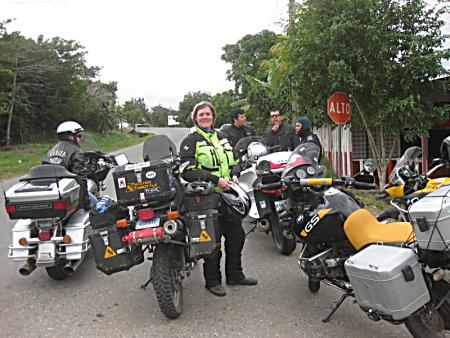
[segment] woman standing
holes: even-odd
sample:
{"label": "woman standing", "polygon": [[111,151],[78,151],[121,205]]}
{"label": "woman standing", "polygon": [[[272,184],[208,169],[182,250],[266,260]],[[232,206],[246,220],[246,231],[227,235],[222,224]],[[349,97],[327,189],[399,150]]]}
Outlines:
{"label": "woman standing", "polygon": [[[212,182],[216,186],[216,190],[229,190],[231,181],[238,182],[240,168],[234,158],[231,146],[225,136],[217,132],[213,127],[215,116],[215,110],[212,104],[208,102],[200,102],[194,108],[191,115],[194,125],[189,134],[183,141],[180,147],[181,171],[182,178],[189,182],[197,180]],[[219,217],[219,228],[225,239],[225,250],[226,260],[225,264],[226,284],[231,285],[257,285],[257,280],[244,276],[242,267],[241,254],[245,240],[245,234],[239,217]],[[222,253],[219,245],[209,257],[204,259],[203,268],[206,288],[216,296],[226,296],[226,291],[222,284],[222,278],[220,268],[220,261]]]}

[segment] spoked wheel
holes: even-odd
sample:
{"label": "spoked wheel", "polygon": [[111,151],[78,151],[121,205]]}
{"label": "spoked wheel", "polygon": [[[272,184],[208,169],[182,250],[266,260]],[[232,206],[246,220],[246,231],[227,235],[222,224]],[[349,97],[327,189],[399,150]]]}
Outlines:
{"label": "spoked wheel", "polygon": [[181,269],[183,262],[183,256],[184,252],[181,248],[171,245],[161,243],[157,245],[153,254],[153,263],[152,267],[153,279],[153,285],[159,306],[164,315],[169,318],[172,319],[179,317],[182,312],[183,302],[182,280]]}
{"label": "spoked wheel", "polygon": [[64,271],[64,267],[67,262],[66,260],[60,260],[55,266],[47,267],[46,268],[47,273],[49,277],[55,280],[62,280],[70,276],[69,275],[68,273]]}
{"label": "spoked wheel", "polygon": [[292,234],[292,238],[286,238],[283,234],[281,229],[279,225],[279,219],[277,214],[274,212],[268,215],[268,220],[270,224],[272,235],[273,240],[279,252],[284,255],[289,255],[295,250],[296,246],[296,239]]}

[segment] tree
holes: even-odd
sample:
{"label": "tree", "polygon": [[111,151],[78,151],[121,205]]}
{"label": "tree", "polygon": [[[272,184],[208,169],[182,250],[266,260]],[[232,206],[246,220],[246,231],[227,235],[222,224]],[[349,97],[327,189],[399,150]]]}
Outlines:
{"label": "tree", "polygon": [[171,109],[161,106],[163,105],[158,105],[153,107],[152,106],[151,111],[149,117],[149,122],[150,122],[152,126],[161,127],[167,127],[168,125],[168,116],[171,115],[175,115],[175,111]]}
{"label": "tree", "polygon": [[240,93],[245,97],[247,96],[249,88],[248,84],[245,80],[245,75],[250,75],[259,79],[264,80],[266,75],[260,71],[260,66],[261,62],[270,58],[269,51],[272,46],[277,42],[277,34],[268,30],[264,30],[254,35],[246,35],[236,43],[225,45],[222,49],[224,52],[221,57],[222,60],[231,64],[231,69],[226,72],[228,80],[235,82],[235,92]]}
{"label": "tree", "polygon": [[218,127],[226,123],[231,123],[231,112],[237,108],[232,105],[240,98],[231,90],[223,92],[215,94],[211,99],[216,111],[216,115],[215,126]]}
{"label": "tree", "polygon": [[182,126],[192,126],[193,124],[191,117],[191,113],[193,109],[196,104],[202,101],[211,101],[212,97],[209,93],[205,92],[198,91],[193,93],[189,92],[185,94],[183,100],[179,104],[179,116],[178,120]]}
{"label": "tree", "polygon": [[[352,119],[352,127],[364,125],[371,140],[371,130],[378,129],[379,134],[402,135],[410,139],[427,131],[432,125],[446,117],[445,112],[442,108],[432,106],[427,99],[427,94],[443,90],[441,82],[431,80],[448,73],[441,64],[441,59],[448,59],[450,55],[449,48],[442,48],[446,37],[441,31],[444,21],[440,18],[446,8],[427,7],[424,0],[393,1],[389,0],[338,0],[331,2],[324,0],[306,0],[297,6],[287,31],[289,41],[282,52],[286,66],[287,77],[291,79],[292,96],[296,96],[301,110],[306,110],[318,124],[328,120],[325,107],[327,98],[333,91],[343,91],[353,95],[354,102],[358,103],[357,112]],[[388,156],[383,146],[378,150],[371,141],[372,154],[378,159],[381,181],[384,177]]]}
{"label": "tree", "polygon": [[145,117],[148,113],[148,109],[145,103],[143,98],[133,98],[125,102],[121,110],[124,117],[130,124],[134,126],[138,123],[142,123]]}

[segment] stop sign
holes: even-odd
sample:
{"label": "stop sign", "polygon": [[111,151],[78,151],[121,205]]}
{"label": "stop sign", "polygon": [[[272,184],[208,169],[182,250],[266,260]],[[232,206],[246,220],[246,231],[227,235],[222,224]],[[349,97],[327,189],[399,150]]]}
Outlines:
{"label": "stop sign", "polygon": [[328,114],[335,124],[343,124],[347,123],[351,116],[352,109],[350,100],[347,94],[342,92],[334,92],[327,101],[327,110]]}

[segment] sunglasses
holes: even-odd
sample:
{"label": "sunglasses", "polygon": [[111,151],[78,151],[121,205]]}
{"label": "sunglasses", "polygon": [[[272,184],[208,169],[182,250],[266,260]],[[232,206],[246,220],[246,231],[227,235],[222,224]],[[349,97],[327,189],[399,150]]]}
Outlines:
{"label": "sunglasses", "polygon": [[79,135],[78,133],[77,138],[81,140],[83,137],[80,133]]}
{"label": "sunglasses", "polygon": [[269,116],[273,119],[279,117],[280,115],[281,114],[277,114]]}

